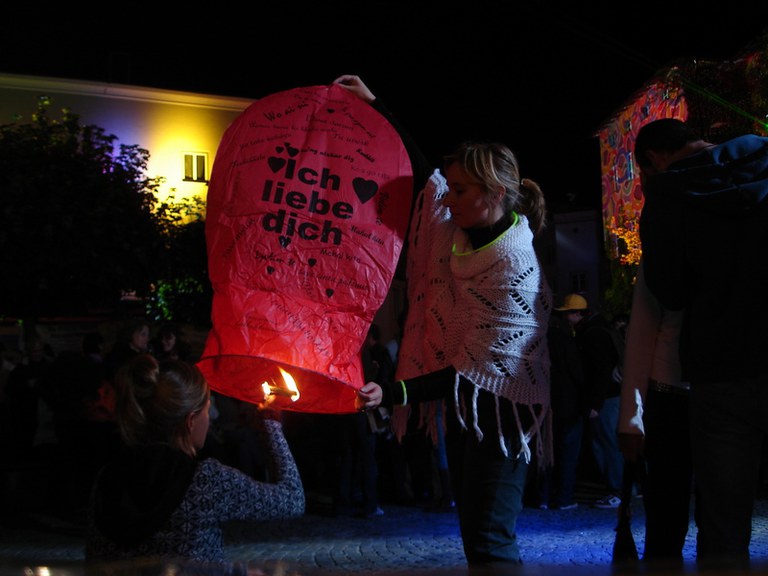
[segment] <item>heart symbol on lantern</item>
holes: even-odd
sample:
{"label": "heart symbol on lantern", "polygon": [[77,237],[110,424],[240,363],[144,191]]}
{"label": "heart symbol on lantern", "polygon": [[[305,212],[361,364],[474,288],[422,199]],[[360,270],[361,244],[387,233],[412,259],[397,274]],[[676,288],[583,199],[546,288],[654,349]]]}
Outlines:
{"label": "heart symbol on lantern", "polygon": [[271,266],[268,266],[267,269],[268,274],[273,274],[275,270],[275,268]]}
{"label": "heart symbol on lantern", "polygon": [[314,267],[317,262],[318,261],[314,258],[309,258],[308,263],[310,267]]}
{"label": "heart symbol on lantern", "polygon": [[276,157],[268,157],[268,164],[272,171],[277,172],[286,164],[286,160],[282,158]]}
{"label": "heart symbol on lantern", "polygon": [[334,290],[330,288],[327,288],[325,292],[328,297],[330,297],[334,294]]}
{"label": "heart symbol on lantern", "polygon": [[287,248],[290,243],[291,243],[291,239],[289,237],[283,236],[279,236],[279,241],[280,245],[284,248]]}
{"label": "heart symbol on lantern", "polygon": [[287,152],[290,157],[294,157],[299,153],[299,149],[291,146],[290,144],[286,142],[285,145]]}
{"label": "heart symbol on lantern", "polygon": [[361,203],[365,203],[375,195],[378,190],[378,186],[375,181],[357,177],[352,182],[354,190]]}

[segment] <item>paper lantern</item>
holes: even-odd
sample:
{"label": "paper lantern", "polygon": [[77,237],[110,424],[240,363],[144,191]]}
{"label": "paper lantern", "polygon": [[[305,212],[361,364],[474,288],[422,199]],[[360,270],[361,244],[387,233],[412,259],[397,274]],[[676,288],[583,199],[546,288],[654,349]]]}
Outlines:
{"label": "paper lantern", "polygon": [[[215,391],[250,402],[264,402],[266,391],[279,392],[266,396],[281,408],[309,412],[332,413],[354,411],[355,392],[363,383],[360,351],[372,319],[387,295],[403,245],[412,199],[413,178],[410,161],[399,135],[382,114],[338,85],[291,89],[256,101],[237,118],[224,134],[213,166],[207,201],[206,230],[209,272],[213,287],[212,328],[198,365]],[[300,394],[280,393],[284,379],[282,369],[294,379]]]}

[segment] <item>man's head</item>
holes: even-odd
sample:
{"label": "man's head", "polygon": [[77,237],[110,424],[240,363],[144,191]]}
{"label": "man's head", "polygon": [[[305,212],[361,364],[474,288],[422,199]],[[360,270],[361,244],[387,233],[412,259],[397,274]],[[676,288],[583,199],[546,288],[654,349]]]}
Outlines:
{"label": "man's head", "polygon": [[635,139],[635,159],[644,176],[651,176],[667,169],[670,164],[688,154],[687,149],[689,144],[703,141],[689,129],[687,124],[677,119],[668,118],[653,121],[641,127]]}

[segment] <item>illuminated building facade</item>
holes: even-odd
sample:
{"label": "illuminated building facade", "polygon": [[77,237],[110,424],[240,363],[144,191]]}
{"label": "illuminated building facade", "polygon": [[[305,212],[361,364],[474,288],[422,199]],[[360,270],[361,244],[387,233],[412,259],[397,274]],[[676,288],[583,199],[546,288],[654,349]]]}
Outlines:
{"label": "illuminated building facade", "polygon": [[146,176],[165,178],[157,194],[161,201],[172,195],[177,199],[197,196],[205,199],[211,168],[219,142],[226,128],[253,101],[247,99],[78,80],[5,74],[0,73],[0,124],[28,121],[37,108],[38,99],[45,96],[51,100],[50,114],[52,118],[58,118],[60,111],[65,108],[78,115],[82,124],[96,125],[118,138],[115,144],[136,145],[150,152]]}

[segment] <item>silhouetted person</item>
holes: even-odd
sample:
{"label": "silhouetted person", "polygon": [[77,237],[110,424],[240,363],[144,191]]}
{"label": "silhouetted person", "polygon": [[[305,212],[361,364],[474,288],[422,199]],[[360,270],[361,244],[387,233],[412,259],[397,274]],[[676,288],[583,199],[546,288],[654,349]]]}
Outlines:
{"label": "silhouetted person", "polygon": [[647,286],[665,309],[684,311],[679,347],[683,380],[690,382],[690,411],[693,464],[699,506],[697,517],[697,558],[701,565],[743,566],[748,563],[753,509],[762,452],[768,433],[768,357],[765,352],[768,309],[764,304],[768,280],[768,139],[749,134],[714,145],[691,133],[686,124],[675,119],[653,121],[641,128],[636,138],[635,157],[642,170],[645,200],[640,229],[643,252],[643,269]]}
{"label": "silhouetted person", "polygon": [[547,489],[543,497],[543,505],[558,510],[570,510],[578,506],[574,498],[574,494],[583,436],[586,407],[586,395],[582,360],[575,336],[574,328],[587,308],[587,301],[576,293],[567,296],[560,307],[556,308],[551,318],[547,335],[551,366],[551,397],[553,416],[553,433],[555,458],[553,468],[547,476]]}
{"label": "silhouetted person", "polygon": [[621,380],[621,368],[624,344],[619,333],[603,315],[596,311],[586,309],[581,311],[582,317],[575,326],[576,340],[580,351],[586,386],[588,411],[587,424],[590,435],[590,443],[595,461],[607,490],[607,494],[594,502],[593,506],[600,508],[617,508],[621,501],[620,496],[622,485],[624,465],[623,457],[618,444],[617,429],[619,411]]}

